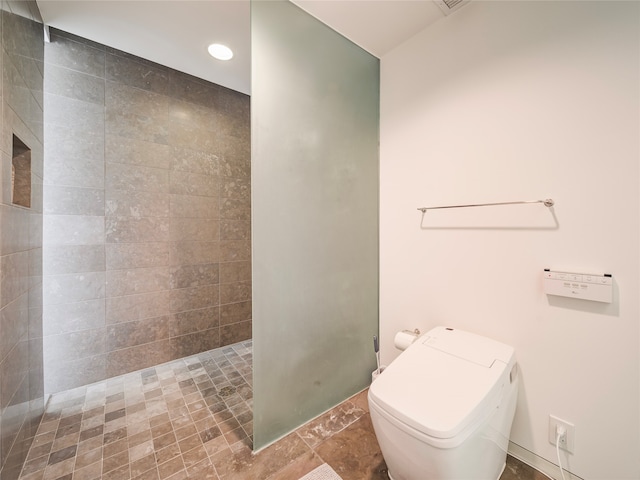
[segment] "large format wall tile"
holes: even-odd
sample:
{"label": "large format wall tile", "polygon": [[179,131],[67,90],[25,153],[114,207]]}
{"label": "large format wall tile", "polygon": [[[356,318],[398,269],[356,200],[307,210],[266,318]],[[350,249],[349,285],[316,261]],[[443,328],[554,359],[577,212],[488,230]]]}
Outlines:
{"label": "large format wall tile", "polygon": [[107,216],[125,216],[127,215],[135,217],[167,217],[169,214],[170,202],[168,196],[162,192],[146,191],[133,191],[110,189],[107,193],[106,205],[105,212]]}
{"label": "large format wall tile", "polygon": [[169,237],[170,241],[188,240],[200,242],[215,242],[219,240],[219,232],[220,228],[218,219],[194,218],[171,218],[170,222]]}
{"label": "large format wall tile", "polygon": [[[171,149],[171,156],[170,169],[176,171],[190,172],[208,175],[219,175],[219,159],[217,155],[199,150],[193,149],[195,145],[187,148],[174,146]],[[217,178],[210,178],[210,181],[217,182]]]}
{"label": "large format wall tile", "polygon": [[114,109],[110,109],[106,111],[105,122],[105,130],[107,134],[127,137],[132,139],[163,144],[167,143],[168,135],[168,118],[156,118],[149,116],[141,115],[134,112],[124,113]]}
{"label": "large format wall tile", "polygon": [[170,290],[170,312],[175,313],[196,309],[219,305],[219,285],[207,285],[177,289]]}
{"label": "large format wall tile", "polygon": [[66,304],[51,305],[47,307],[47,321],[44,325],[43,332],[44,337],[58,334],[67,333],[89,329],[96,329],[105,325],[105,303],[104,299],[94,299]]}
{"label": "large format wall tile", "polygon": [[[170,77],[170,88],[169,95],[173,98],[196,105],[210,108],[214,108],[218,105],[221,92],[228,91],[225,88],[205,81],[180,72],[173,71]],[[227,112],[232,115],[236,115],[238,112]],[[242,95],[237,95],[242,98],[248,99]]]}
{"label": "large format wall tile", "polygon": [[103,271],[105,270],[105,245],[45,245],[44,250],[43,262],[44,260],[43,270],[48,275]]}
{"label": "large format wall tile", "polygon": [[46,62],[52,65],[62,66],[76,71],[103,78],[105,69],[105,48],[103,46],[79,37],[60,31],[55,31],[55,40],[46,45]]}
{"label": "large format wall tile", "polygon": [[107,163],[106,170],[106,183],[105,187],[107,191],[120,190],[123,194],[142,191],[147,192],[167,192],[169,189],[169,172],[164,169],[135,165],[115,163]]}
{"label": "large format wall tile", "polygon": [[105,74],[107,80],[119,84],[138,88],[160,94],[166,95],[169,88],[169,83],[170,69],[156,65],[151,66],[150,62],[139,62],[120,52],[114,53],[108,52],[106,58]]}
{"label": "large format wall tile", "polygon": [[191,172],[172,170],[169,179],[171,193],[187,195],[194,195],[208,197],[217,197],[219,190],[219,185],[216,178],[209,175]]}
{"label": "large format wall tile", "polygon": [[105,92],[104,83],[104,79],[65,68],[50,65],[47,71],[47,77],[43,87],[45,92],[63,96],[100,105],[104,105],[104,98]]}
{"label": "large format wall tile", "polygon": [[160,291],[165,291],[169,289],[169,271],[168,267],[153,267],[149,268],[141,268],[118,270],[108,270],[106,274],[106,296],[113,297]]}
{"label": "large format wall tile", "polygon": [[[99,129],[92,128],[88,131],[80,132],[74,129],[73,125],[67,126],[47,123],[45,130],[45,142],[47,146],[45,172],[44,181],[46,185],[65,186],[99,189],[104,189],[104,140]],[[45,98],[46,104],[52,97],[48,94]],[[99,112],[91,112],[98,116],[102,116],[101,108]],[[74,112],[68,114],[73,118],[77,118]],[[90,122],[90,117],[86,117],[85,121]],[[46,110],[55,110],[55,106]],[[82,141],[78,138],[80,134]],[[72,119],[71,123],[75,123]]]}
{"label": "large format wall tile", "polygon": [[45,215],[43,223],[43,226],[46,237],[44,243],[48,245],[93,245],[103,243],[105,227],[103,216],[74,215]]}
{"label": "large format wall tile", "polygon": [[[0,189],[1,187],[0,203],[4,205],[10,205],[12,202],[11,192],[12,164],[12,157],[11,153],[6,153],[12,148],[7,144],[11,143],[8,140],[3,138],[4,141],[0,141]],[[4,118],[0,118],[0,125],[4,127]],[[0,210],[0,216],[3,214]],[[8,145],[3,145],[4,142]]]}
{"label": "large format wall tile", "polygon": [[231,198],[243,200],[245,207],[249,207],[251,195],[250,178],[230,178],[226,177],[222,179],[222,197],[227,198]]}
{"label": "large format wall tile", "polygon": [[29,212],[28,210],[0,204],[0,218],[3,227],[0,233],[0,254],[5,255],[27,249],[29,244]]}
{"label": "large format wall tile", "polygon": [[177,358],[192,355],[196,353],[214,349],[220,346],[219,330],[218,328],[171,338],[171,346],[173,354]]}
{"label": "large format wall tile", "polygon": [[107,354],[107,377],[111,377],[132,371],[145,368],[167,362],[173,358],[170,340],[166,339],[160,341],[112,351]]}
{"label": "large format wall tile", "polygon": [[119,163],[144,166],[153,168],[168,169],[171,161],[172,150],[167,144],[161,144],[114,135],[107,134],[105,141],[105,160],[110,163]]}
{"label": "large format wall tile", "polygon": [[170,216],[173,218],[219,218],[219,202],[217,197],[211,197],[175,194],[170,195]]}
{"label": "large format wall tile", "polygon": [[84,272],[80,273],[63,275],[46,275],[43,279],[43,301],[45,306],[52,305],[66,304],[101,298],[105,297],[105,272]]}
{"label": "large format wall tile", "polygon": [[169,97],[145,90],[114,82],[106,82],[105,103],[108,113],[112,111],[115,115],[132,116],[137,116],[149,118],[158,123],[167,124],[169,112]]}
{"label": "large format wall tile", "polygon": [[169,240],[169,222],[167,218],[161,217],[140,217],[118,216],[108,216],[105,220],[105,239],[107,243],[129,243],[152,242],[165,242]]}
{"label": "large format wall tile", "polygon": [[167,138],[170,145],[186,148],[191,148],[196,145],[205,152],[213,154],[219,154],[220,134],[215,130],[209,130],[197,125],[191,125],[183,123],[172,122],[168,124]]}
{"label": "large format wall tile", "polygon": [[72,361],[86,358],[105,353],[105,345],[106,329],[102,327],[101,328],[91,329],[53,335],[44,338],[45,349],[44,350],[44,360],[45,364],[51,362]]}
{"label": "large format wall tile", "polygon": [[50,371],[45,377],[44,387],[46,392],[55,391],[62,391],[75,388],[79,385],[87,385],[107,378],[106,371],[106,354],[99,354],[77,360],[60,360],[56,362],[57,368]]}
{"label": "large format wall tile", "polygon": [[2,77],[3,83],[3,99],[7,106],[17,113],[20,118],[27,124],[31,121],[30,110],[30,105],[36,101],[24,79],[23,73],[20,69],[20,62],[16,57],[4,52],[2,61],[3,65]]}
{"label": "large format wall tile", "polygon": [[251,227],[250,220],[237,220],[223,219],[220,223],[220,240],[250,240],[251,234]]}
{"label": "large format wall tile", "polygon": [[169,265],[170,244],[166,242],[145,242],[143,243],[110,243],[105,245],[106,251],[106,267],[110,270],[116,270],[130,268],[138,268],[164,266]]}
{"label": "large format wall tile", "polygon": [[0,378],[0,409],[4,409],[13,401],[19,387],[26,379],[25,374],[28,370],[29,361],[28,344],[24,339],[20,339],[3,360],[3,367]]}
{"label": "large format wall tile", "polygon": [[38,59],[42,60],[43,53],[41,40],[43,35],[37,30],[42,28],[35,17],[29,14],[19,15],[11,13],[9,9],[2,10],[2,44],[4,50],[29,58]]}
{"label": "large format wall tile", "polygon": [[251,159],[249,145],[247,145],[248,138],[244,138],[228,137],[232,140],[227,139],[221,144],[220,169],[220,176],[240,178],[250,178],[251,174]]}
{"label": "large format wall tile", "polygon": [[220,244],[217,242],[205,242],[186,241],[170,243],[170,265],[174,266],[188,264],[215,263],[220,261]]}
{"label": "large format wall tile", "polygon": [[235,324],[241,322],[251,320],[252,316],[252,303],[248,301],[246,302],[242,302],[223,305],[220,308],[220,324],[223,325]]}
{"label": "large format wall tile", "polygon": [[[45,122],[46,128],[53,126],[65,127],[68,133],[64,137],[62,130],[55,131],[55,134],[48,137],[50,142],[57,137],[61,137],[68,141],[69,138],[82,141],[75,141],[76,146],[91,145],[90,138],[78,137],[79,132],[85,135],[90,134],[99,135],[100,140],[105,129],[104,106],[55,94],[48,93],[45,97],[44,104],[47,117]],[[52,154],[56,152],[47,144],[47,153]],[[60,143],[56,146],[60,149]]]}
{"label": "large format wall tile", "polygon": [[220,241],[220,259],[222,262],[245,261],[249,260],[251,256],[251,244],[250,239],[245,239],[241,240]]}
{"label": "large format wall tile", "polygon": [[28,291],[29,259],[29,255],[28,251],[25,251],[7,255],[0,256],[0,308],[4,307]]}
{"label": "large format wall tile", "polygon": [[229,304],[249,301],[251,298],[251,290],[252,286],[250,281],[246,282],[238,282],[227,284],[220,284],[220,304]]}
{"label": "large format wall tile", "polygon": [[28,297],[25,293],[0,310],[0,360],[4,359],[10,352],[12,348],[28,334]]}
{"label": "large format wall tile", "polygon": [[219,284],[219,263],[209,264],[187,265],[170,268],[170,287],[173,289],[215,284]]}
{"label": "large format wall tile", "polygon": [[72,186],[45,185],[44,188],[44,202],[46,214],[83,215],[96,216],[104,214],[105,206],[104,190],[100,189]]}
{"label": "large format wall tile", "polygon": [[41,253],[43,242],[43,224],[42,219],[43,217],[41,212],[37,212],[33,211],[35,212],[30,213],[29,223],[30,241],[29,245],[30,253],[34,250],[39,250],[41,255]]}
{"label": "large format wall tile", "polygon": [[43,265],[42,259],[43,257],[42,248],[38,246],[33,246],[28,252],[28,281],[29,289],[32,289],[42,285]]}
{"label": "large format wall tile", "polygon": [[170,318],[168,315],[160,317],[115,324],[107,327],[107,343],[106,347],[108,351],[113,351],[138,345],[149,343],[168,338],[169,336],[169,328]]}
{"label": "large format wall tile", "polygon": [[250,221],[250,203],[247,199],[235,198],[231,197],[229,198],[223,198],[221,201],[220,213],[223,218]]}
{"label": "large format wall tile", "polygon": [[220,331],[220,345],[226,345],[238,342],[251,337],[252,326],[250,320],[240,322],[221,326]]}
{"label": "large format wall tile", "polygon": [[166,314],[169,310],[170,301],[166,291],[154,292],[116,297],[110,297],[106,299],[106,325],[154,317],[158,317]]}
{"label": "large format wall tile", "polygon": [[[168,112],[173,124],[188,129],[200,129],[215,132],[219,131],[224,119],[219,113],[216,108],[212,108],[194,103],[172,98],[169,104],[169,108]],[[200,147],[201,143],[196,143],[195,146]]]}
{"label": "large format wall tile", "polygon": [[220,264],[220,279],[221,283],[227,283],[251,281],[251,261],[241,261],[239,262],[229,262]]}
{"label": "large format wall tile", "polygon": [[219,326],[219,307],[208,307],[206,308],[186,311],[177,313],[171,317],[170,328],[170,337],[176,337],[184,335],[213,329]]}

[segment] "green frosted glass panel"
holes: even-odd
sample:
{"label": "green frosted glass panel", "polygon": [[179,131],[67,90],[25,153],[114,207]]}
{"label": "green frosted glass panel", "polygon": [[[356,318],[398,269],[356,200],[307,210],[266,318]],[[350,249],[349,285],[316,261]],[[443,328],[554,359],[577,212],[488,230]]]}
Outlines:
{"label": "green frosted glass panel", "polygon": [[379,60],[287,1],[253,1],[252,6],[252,204],[254,382],[254,450],[263,447],[368,386],[375,363],[372,340],[378,329],[378,155],[379,133]]}

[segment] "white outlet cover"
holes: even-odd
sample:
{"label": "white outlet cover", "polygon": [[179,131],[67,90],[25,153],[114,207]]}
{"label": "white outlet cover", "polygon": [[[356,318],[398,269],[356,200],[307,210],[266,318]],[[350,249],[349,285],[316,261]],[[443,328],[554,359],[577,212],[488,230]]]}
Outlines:
{"label": "white outlet cover", "polygon": [[575,426],[571,423],[550,414],[549,419],[549,437],[549,441],[552,445],[556,446],[556,430],[557,426],[564,426],[566,430],[566,445],[561,445],[560,449],[564,450],[569,453],[574,453],[575,433]]}

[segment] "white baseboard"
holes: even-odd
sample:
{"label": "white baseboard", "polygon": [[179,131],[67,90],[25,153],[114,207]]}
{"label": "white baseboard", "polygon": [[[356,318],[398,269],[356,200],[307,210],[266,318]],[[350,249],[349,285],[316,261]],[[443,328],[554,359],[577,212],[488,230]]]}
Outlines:
{"label": "white baseboard", "polygon": [[[555,464],[510,441],[508,448],[508,454],[514,457],[542,473],[552,479],[557,480],[562,478],[560,472],[559,467]],[[565,480],[583,480],[582,478],[572,474],[566,470],[564,471]]]}

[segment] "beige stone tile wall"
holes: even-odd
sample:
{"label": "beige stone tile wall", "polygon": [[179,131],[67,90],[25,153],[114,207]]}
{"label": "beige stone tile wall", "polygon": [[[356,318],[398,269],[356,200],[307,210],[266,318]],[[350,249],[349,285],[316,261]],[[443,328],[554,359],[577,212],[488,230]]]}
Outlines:
{"label": "beige stone tile wall", "polygon": [[66,33],[52,30],[52,42],[45,47],[45,111],[44,330],[45,390],[53,393],[251,338],[250,149],[249,97]]}

